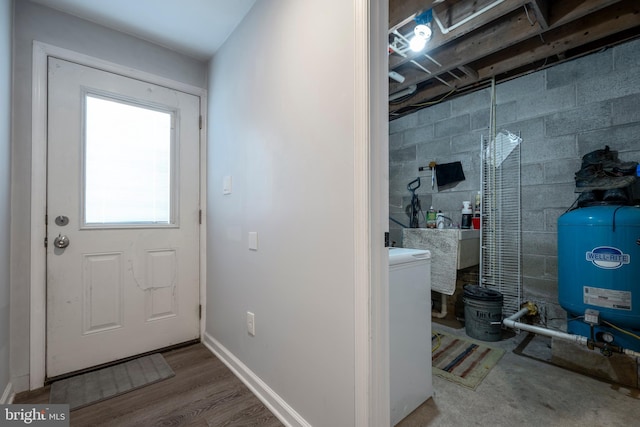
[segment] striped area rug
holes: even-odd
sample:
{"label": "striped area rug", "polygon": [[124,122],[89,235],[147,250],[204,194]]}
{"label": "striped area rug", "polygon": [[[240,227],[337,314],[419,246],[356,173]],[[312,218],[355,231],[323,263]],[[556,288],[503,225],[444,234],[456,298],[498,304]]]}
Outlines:
{"label": "striped area rug", "polygon": [[497,363],[505,352],[504,350],[487,346],[476,341],[453,336],[434,331],[432,338],[432,346],[433,350],[432,357],[433,374],[474,390],[479,385],[489,372]]}

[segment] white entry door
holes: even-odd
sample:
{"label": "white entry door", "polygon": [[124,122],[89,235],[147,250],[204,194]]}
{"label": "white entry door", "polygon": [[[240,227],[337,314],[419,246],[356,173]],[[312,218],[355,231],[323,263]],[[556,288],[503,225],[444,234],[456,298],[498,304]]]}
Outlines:
{"label": "white entry door", "polygon": [[199,338],[199,133],[200,101],[197,96],[50,57],[48,68],[47,297],[47,377],[52,377]]}

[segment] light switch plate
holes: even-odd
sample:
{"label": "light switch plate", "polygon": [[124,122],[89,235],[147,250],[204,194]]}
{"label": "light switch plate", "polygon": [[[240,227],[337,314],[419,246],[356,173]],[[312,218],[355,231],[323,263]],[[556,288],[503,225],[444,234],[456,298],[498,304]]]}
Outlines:
{"label": "light switch plate", "polygon": [[230,176],[224,176],[223,179],[223,195],[227,195],[232,193],[232,177]]}
{"label": "light switch plate", "polygon": [[257,251],[258,249],[258,237],[257,232],[249,232],[248,235],[248,246],[249,250],[252,250]]}

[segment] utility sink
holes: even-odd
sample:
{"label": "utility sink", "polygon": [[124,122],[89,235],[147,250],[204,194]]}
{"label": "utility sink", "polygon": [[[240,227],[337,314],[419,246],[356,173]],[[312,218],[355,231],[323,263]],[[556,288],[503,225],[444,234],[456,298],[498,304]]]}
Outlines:
{"label": "utility sink", "polygon": [[[459,232],[459,240],[475,239],[479,239],[480,237],[480,230],[474,229],[451,229]],[[441,231],[445,231],[448,229],[440,230],[442,229],[436,229],[436,230]]]}
{"label": "utility sink", "polygon": [[[434,241],[434,246],[439,246],[438,240],[446,240],[457,239],[458,243],[453,245],[456,247],[456,258],[457,256],[456,268],[461,269],[473,266],[479,264],[480,248],[480,230],[470,229],[460,229],[455,228],[451,229],[420,229],[427,230],[428,233],[435,233],[429,240]],[[446,245],[445,241],[441,243]]]}
{"label": "utility sink", "polygon": [[480,230],[468,229],[438,229],[416,228],[404,228],[403,233],[403,248],[430,249],[432,256],[431,268],[432,276],[432,289],[451,296],[455,291],[455,286],[457,270],[480,264]]}
{"label": "utility sink", "polygon": [[[473,266],[479,264],[480,250],[480,230],[470,229],[466,230],[461,229],[453,231],[459,231],[458,240],[460,241],[457,250],[457,269],[461,269]],[[443,232],[447,230],[439,230]]]}

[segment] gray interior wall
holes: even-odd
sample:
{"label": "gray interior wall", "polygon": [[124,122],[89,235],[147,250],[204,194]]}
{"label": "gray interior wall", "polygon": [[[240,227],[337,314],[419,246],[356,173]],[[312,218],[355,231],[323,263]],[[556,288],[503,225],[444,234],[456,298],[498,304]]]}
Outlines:
{"label": "gray interior wall", "polygon": [[[546,304],[549,318],[562,317],[563,313],[557,304],[557,219],[576,200],[574,174],[579,168],[584,154],[608,145],[619,152],[622,161],[640,161],[640,40],[636,40],[497,85],[496,90],[498,128],[504,128],[521,135],[523,139],[521,155],[522,249],[524,298]],[[459,221],[461,201],[471,200],[480,188],[480,135],[489,133],[490,89],[485,89],[441,103],[390,122],[390,216],[408,224],[404,209],[411,199],[406,184],[420,175],[424,181],[418,192],[424,210],[431,204]],[[418,168],[431,162],[444,163],[461,160],[467,180],[446,191],[431,190],[429,172],[418,173]],[[390,222],[391,238],[401,244],[401,227]]]}
{"label": "gray interior wall", "polygon": [[[11,100],[12,29],[12,0],[0,0],[0,94],[4,94],[0,98],[0,222],[8,224],[10,220],[10,174]],[[2,396],[10,382],[9,351],[9,319],[10,315],[9,294],[10,283],[9,278],[9,242],[6,238],[0,241],[0,403],[7,403],[2,401]]]}
{"label": "gray interior wall", "polygon": [[30,246],[31,149],[32,46],[35,40],[150,73],[206,89],[207,77],[207,64],[189,57],[145,41],[27,1],[16,1],[14,23],[15,27],[14,44],[13,123],[11,213],[11,363],[14,385],[18,391],[28,388],[29,360],[29,329]]}
{"label": "gray interior wall", "polygon": [[[259,1],[211,61],[210,78],[207,208],[207,309],[205,341],[243,364],[242,374],[251,378],[256,376],[312,426],[347,426],[355,423],[354,298],[355,253],[354,226],[354,105],[354,4],[340,0],[290,1]],[[255,313],[256,336],[248,335],[245,317],[248,311]],[[258,232],[258,250],[248,250],[248,232]],[[222,191],[223,176],[232,176],[232,194],[224,195]],[[322,37],[289,37],[299,32],[302,22],[307,34],[322,34]],[[255,43],[256,34],[260,34],[260,43]]]}

